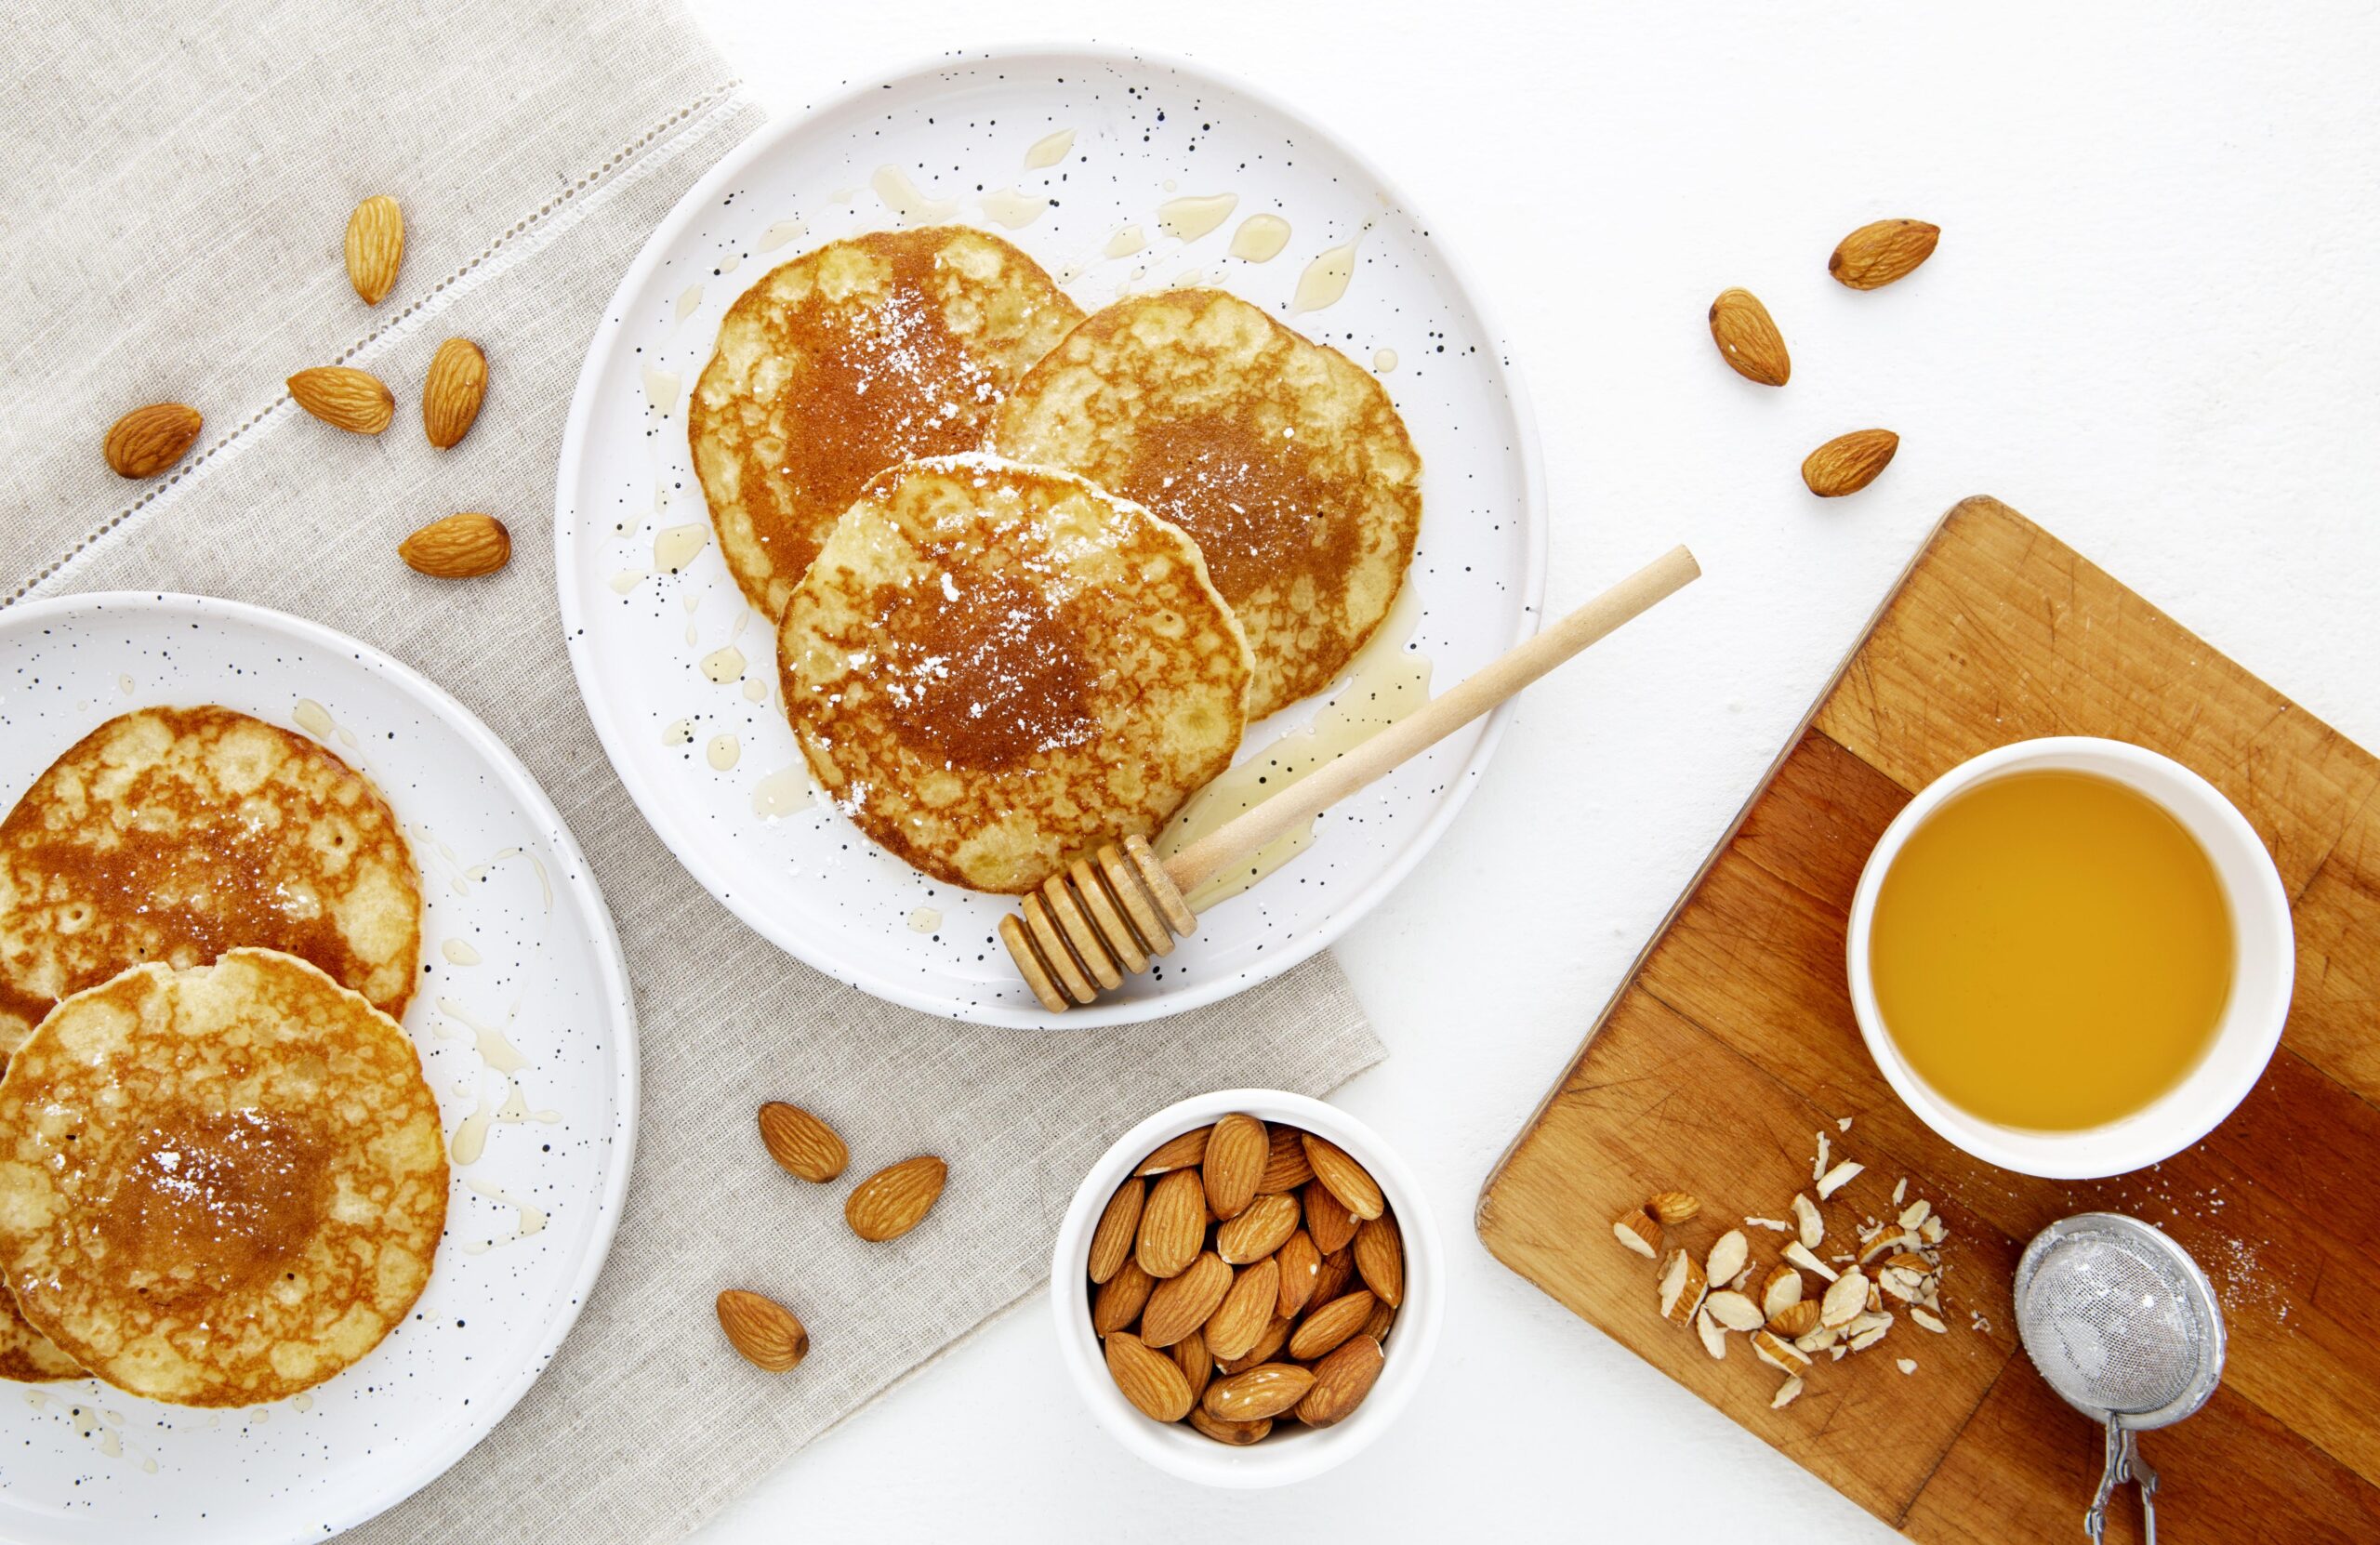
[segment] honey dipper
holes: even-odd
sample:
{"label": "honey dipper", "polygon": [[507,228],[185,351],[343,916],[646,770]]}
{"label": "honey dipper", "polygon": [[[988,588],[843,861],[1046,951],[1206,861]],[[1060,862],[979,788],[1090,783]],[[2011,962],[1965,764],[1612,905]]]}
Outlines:
{"label": "honey dipper", "polygon": [[1087,1005],[1172,950],[1174,936],[1195,933],[1197,918],[1185,898],[1219,870],[1284,835],[1505,700],[1699,575],[1693,555],[1682,545],[1630,575],[1400,720],[1162,862],[1140,835],[1103,845],[1025,895],[1019,913],[1001,917],[998,930],[1021,974],[1046,1010],[1060,1013],[1073,1001]]}

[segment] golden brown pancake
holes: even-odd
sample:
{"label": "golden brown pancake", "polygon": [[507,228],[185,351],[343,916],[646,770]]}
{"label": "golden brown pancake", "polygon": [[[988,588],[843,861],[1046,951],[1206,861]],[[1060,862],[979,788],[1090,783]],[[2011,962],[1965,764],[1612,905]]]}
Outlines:
{"label": "golden brown pancake", "polygon": [[84,1369],[25,1320],[17,1306],[12,1294],[0,1289],[0,1378],[21,1382],[51,1382],[87,1377]]}
{"label": "golden brown pancake", "polygon": [[403,1015],[418,971],[421,903],[412,853],[392,812],[367,780],[313,740],[224,707],[148,708],[109,720],[57,759],[0,823],[0,1054],[11,1050],[60,999],[144,960],[196,966],[238,944],[278,948],[310,960],[392,1016]]}
{"label": "golden brown pancake", "polygon": [[971,456],[906,463],[879,475],[845,516],[789,601],[778,639],[783,701],[816,778],[871,839],[929,875],[969,889],[1019,893],[1097,842],[1156,832],[1189,795],[1229,766],[1244,727],[1250,654],[1236,623],[1210,581],[1196,546],[1175,527],[1071,474]]}
{"label": "golden brown pancake", "polygon": [[717,347],[689,402],[688,429],[692,453],[725,558],[746,598],[774,622],[836,522],[877,472],[911,457],[979,449],[1002,394],[1081,319],[1081,312],[1032,259],[995,235],[945,225],[866,234],[832,243],[774,270],[737,300],[721,322]]}
{"label": "golden brown pancake", "polygon": [[232,949],[214,964],[179,971],[149,963],[63,1000],[19,1050],[0,1085],[0,1267],[27,1321],[93,1374],[135,1394],[190,1406],[240,1406],[278,1399],[325,1380],[367,1354],[411,1308],[427,1281],[446,1213],[448,1170],[439,1115],[414,1048],[395,1022],[304,960],[271,950]]}
{"label": "golden brown pancake", "polygon": [[1256,720],[1329,685],[1388,614],[1410,561],[1421,520],[1420,457],[1386,393],[1367,371],[1220,290],[1183,290],[1124,298],[1090,317],[1015,387],[998,414],[993,444],[1001,455],[1073,469],[1181,527],[1198,542],[1214,582],[1245,627],[1257,664],[1249,713]]}

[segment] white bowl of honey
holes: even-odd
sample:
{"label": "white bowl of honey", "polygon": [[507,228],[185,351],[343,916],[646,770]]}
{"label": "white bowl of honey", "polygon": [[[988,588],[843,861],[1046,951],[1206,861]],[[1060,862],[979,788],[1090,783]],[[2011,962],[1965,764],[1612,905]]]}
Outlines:
{"label": "white bowl of honey", "polygon": [[2206,780],[2173,759],[2125,742],[2056,736],[2007,745],[1954,767],[1920,792],[1885,830],[1860,877],[1848,922],[1849,986],[1856,1017],[1871,1055],[1902,1101],[1938,1135],[1977,1158],[2025,1174],[2056,1179],[2100,1179],[2162,1160],[2203,1137],[2246,1097],[2276,1050],[2290,1004],[2295,957],[2287,895],[2264,844],[2242,814]]}

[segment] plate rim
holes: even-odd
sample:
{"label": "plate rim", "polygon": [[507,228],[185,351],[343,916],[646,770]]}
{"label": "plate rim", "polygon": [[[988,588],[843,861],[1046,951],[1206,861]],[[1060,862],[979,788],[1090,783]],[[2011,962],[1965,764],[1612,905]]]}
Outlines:
{"label": "plate rim", "polygon": [[[503,1420],[551,1365],[599,1281],[622,1217],[638,1143],[641,1072],[640,1034],[633,991],[615,922],[585,852],[533,773],[471,709],[427,676],[373,644],[304,617],[274,608],[190,592],[161,590],[99,590],[26,600],[0,608],[0,638],[22,626],[49,626],[117,608],[220,617],[286,635],[310,649],[342,654],[376,669],[417,699],[475,747],[532,818],[546,825],[549,841],[574,871],[562,884],[580,892],[605,990],[616,1005],[614,1160],[605,1178],[598,1218],[580,1267],[566,1286],[566,1300],[513,1377],[467,1420],[447,1423],[450,1435],[430,1449],[420,1473],[359,1498],[332,1489],[320,1514],[332,1535],[343,1534],[392,1509],[448,1472]],[[321,1525],[310,1524],[294,1533],[271,1537],[290,1545],[326,1538]]]}
{"label": "plate rim", "polygon": [[804,965],[877,998],[957,1022],[1011,1030],[1082,1030],[1162,1019],[1232,997],[1272,980],[1326,950],[1380,905],[1431,853],[1467,802],[1509,724],[1516,705],[1510,699],[1485,716],[1478,744],[1449,777],[1448,791],[1395,860],[1311,929],[1289,938],[1253,965],[1163,997],[1078,1005],[1063,1010],[959,1007],[889,976],[826,958],[753,904],[714,866],[657,790],[644,787],[627,751],[626,728],[609,718],[572,578],[578,541],[573,516],[599,379],[608,371],[625,329],[628,300],[657,270],[664,253],[728,185],[817,120],[891,89],[960,67],[1042,60],[1168,70],[1243,96],[1342,154],[1422,231],[1453,288],[1485,329],[1512,412],[1523,477],[1518,514],[1526,532],[1521,617],[1507,648],[1521,643],[1542,627],[1550,521],[1541,443],[1533,405],[1509,336],[1454,247],[1368,154],[1301,108],[1226,70],[1160,50],[1076,43],[1024,44],[941,51],[866,79],[756,130],[687,190],[645,240],[607,301],[575,384],[557,466],[553,546],[558,609],[579,695],[613,770],[646,823],[691,877],[748,928]]}

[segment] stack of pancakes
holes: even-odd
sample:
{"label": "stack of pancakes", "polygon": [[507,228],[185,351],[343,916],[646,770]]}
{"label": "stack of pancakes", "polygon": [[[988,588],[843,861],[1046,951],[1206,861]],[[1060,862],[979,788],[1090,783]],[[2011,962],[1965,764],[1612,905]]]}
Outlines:
{"label": "stack of pancakes", "polygon": [[1031,258],[998,238],[963,227],[927,227],[840,240],[775,269],[733,306],[689,406],[691,450],[729,566],[748,601],[777,623],[783,703],[814,775],[870,838],[928,874],[973,890],[1024,893],[1096,843],[1154,834],[1197,788],[1228,767],[1247,724],[1329,686],[1387,614],[1408,568],[1420,523],[1420,457],[1385,392],[1368,372],[1224,292],[1196,288],[1127,297],[1086,318]]}
{"label": "stack of pancakes", "polygon": [[313,741],[220,706],[140,709],[101,724],[53,763],[0,824],[0,1376],[27,1381],[96,1376],[137,1395],[202,1406],[275,1400],[326,1379],[369,1352],[410,1309],[426,1283],[445,1217],[448,1172],[439,1114],[412,1044],[399,1024],[419,966],[421,901],[409,846],[385,800],[365,778]]}

